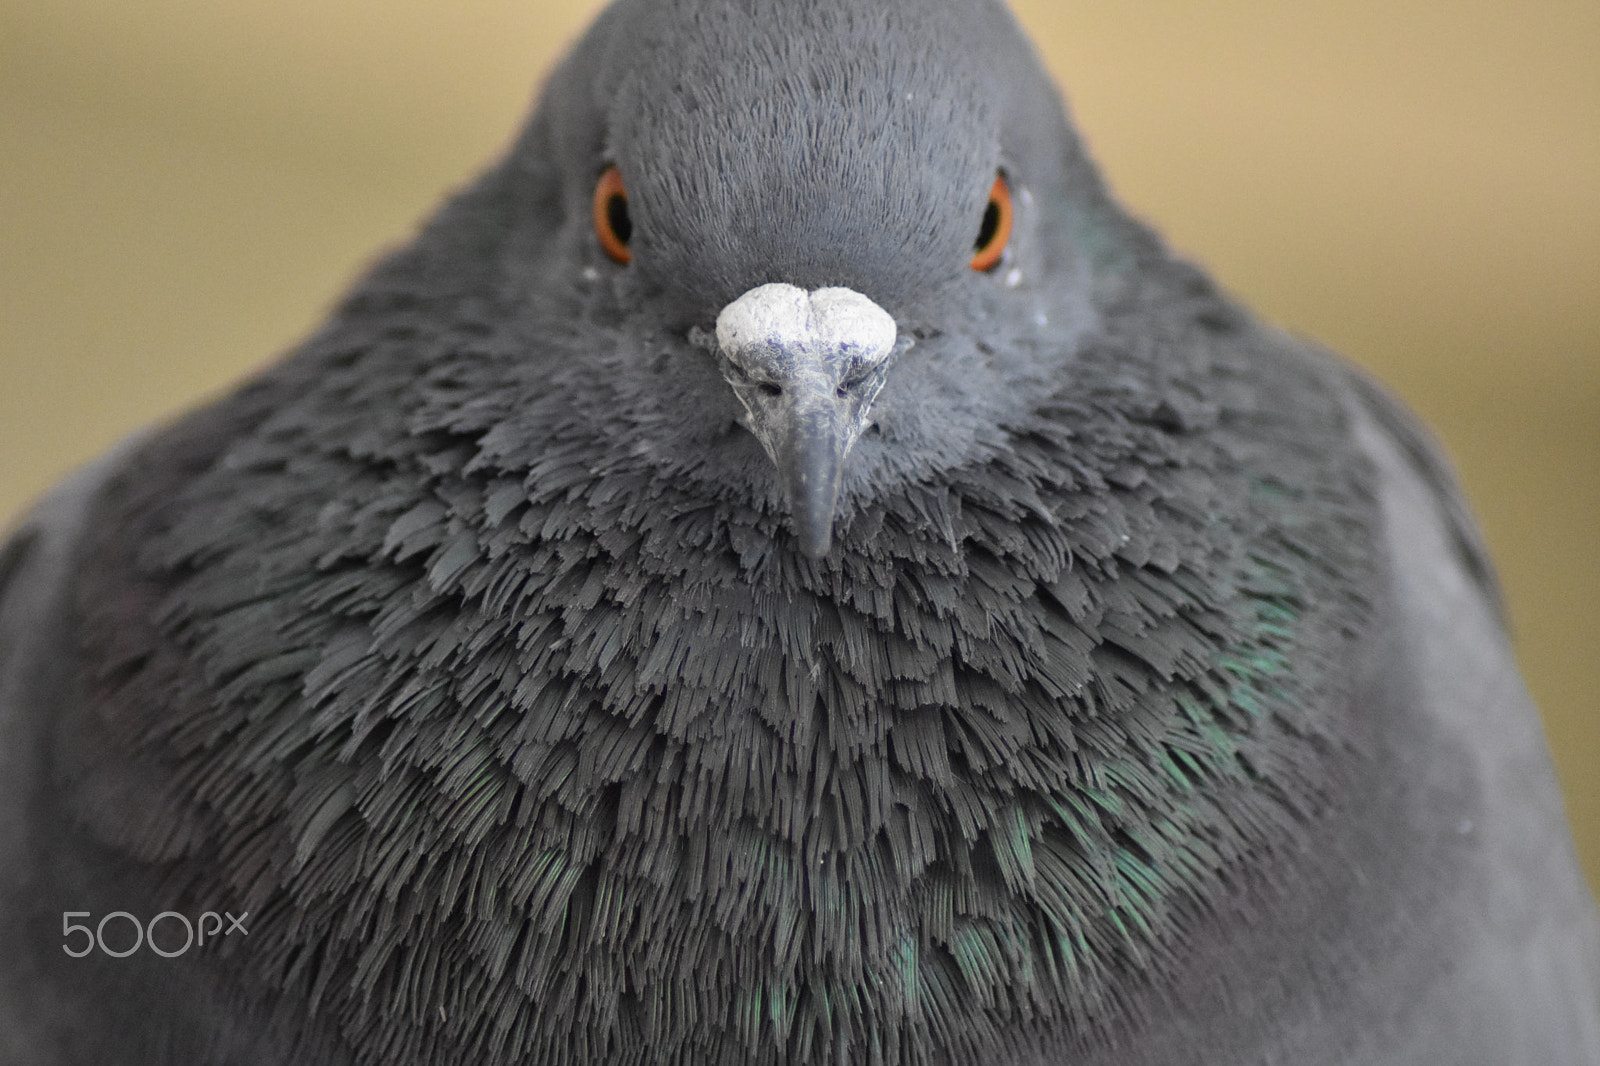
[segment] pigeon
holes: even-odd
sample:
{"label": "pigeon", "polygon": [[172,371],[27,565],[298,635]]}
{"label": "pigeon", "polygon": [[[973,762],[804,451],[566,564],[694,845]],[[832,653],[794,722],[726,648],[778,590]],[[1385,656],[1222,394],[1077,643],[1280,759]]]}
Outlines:
{"label": "pigeon", "polygon": [[304,345],[215,403],[140,435],[75,475],[16,524],[0,561],[0,1053],[5,1064],[539,1064],[990,1066],[1213,1064],[1549,1066],[1600,1062],[1600,920],[1579,872],[1538,721],[1513,663],[1490,564],[1440,452],[1408,413],[1351,365],[1254,317],[1111,199],[1019,27],[995,0],[616,0],[562,62],[508,153],[370,272]]}

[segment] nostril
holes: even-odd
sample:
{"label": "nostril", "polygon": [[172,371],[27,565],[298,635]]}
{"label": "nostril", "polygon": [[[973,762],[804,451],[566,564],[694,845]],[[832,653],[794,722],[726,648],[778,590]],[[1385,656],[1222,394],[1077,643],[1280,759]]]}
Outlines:
{"label": "nostril", "polygon": [[764,395],[770,397],[782,396],[783,390],[780,386],[770,383],[762,383],[759,387],[760,392]]}

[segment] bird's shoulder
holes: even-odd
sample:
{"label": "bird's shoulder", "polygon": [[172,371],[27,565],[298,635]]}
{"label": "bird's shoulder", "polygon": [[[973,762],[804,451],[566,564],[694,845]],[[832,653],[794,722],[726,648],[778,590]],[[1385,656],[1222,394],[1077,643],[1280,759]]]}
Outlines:
{"label": "bird's shoulder", "polygon": [[[1348,373],[1353,436],[1373,468],[1388,586],[1388,626],[1375,636],[1400,650],[1379,678],[1384,689],[1405,695],[1391,704],[1433,739],[1412,761],[1422,782],[1446,768],[1461,781],[1461,803],[1425,810],[1421,832],[1462,838],[1465,861],[1422,923],[1439,935],[1412,938],[1413,950],[1394,954],[1391,987],[1409,987],[1419,1020],[1395,1036],[1413,1054],[1450,1048],[1460,1062],[1493,1047],[1496,1062],[1594,1061],[1600,1054],[1600,924],[1577,863],[1539,717],[1518,671],[1495,578],[1476,527],[1441,449],[1403,406],[1363,374]],[[1429,984],[1417,981],[1418,972],[1438,973]]]}
{"label": "bird's shoulder", "polygon": [[75,472],[14,521],[0,552],[0,964],[0,1061],[21,1066],[55,1062],[60,1035],[72,1025],[72,998],[38,970],[37,911],[47,903],[43,882],[47,881],[37,816],[48,773],[46,752],[51,724],[68,691],[76,662],[69,617],[80,549],[94,504],[126,458],[128,443]]}
{"label": "bird's shoulder", "polygon": [[[1282,1049],[1307,1062],[1338,1046],[1337,1062],[1431,1061],[1521,1063],[1593,1061],[1600,1052],[1600,925],[1577,863],[1539,718],[1517,667],[1498,586],[1479,531],[1442,447],[1402,403],[1364,372],[1329,354],[1301,346],[1298,356],[1316,367],[1345,411],[1350,453],[1365,466],[1374,509],[1372,610],[1356,662],[1361,680],[1351,693],[1348,736],[1360,750],[1320,848],[1338,857],[1323,884],[1323,908],[1339,916],[1314,965],[1346,968],[1309,1012],[1284,1028]],[[1358,1035],[1347,1025],[1351,1016],[1367,1019]]]}
{"label": "bird's shoulder", "polygon": [[[0,549],[0,730],[4,731],[0,750],[5,806],[9,818],[29,788],[34,772],[23,763],[35,745],[27,738],[36,732],[47,690],[57,686],[73,655],[73,641],[61,639],[78,574],[76,564],[93,509],[134,445],[131,441],[74,472],[13,522]],[[7,821],[3,841],[8,853],[18,827]]]}

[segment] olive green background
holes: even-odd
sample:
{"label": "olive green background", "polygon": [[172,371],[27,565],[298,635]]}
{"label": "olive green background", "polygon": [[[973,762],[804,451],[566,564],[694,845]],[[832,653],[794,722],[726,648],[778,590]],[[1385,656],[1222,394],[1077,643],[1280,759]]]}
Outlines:
{"label": "olive green background", "polygon": [[[1543,711],[1590,879],[1600,884],[1600,640],[1600,554],[1600,5],[1590,0],[1338,0],[1187,2],[1036,0],[1018,8],[1122,198],[1268,317],[1351,355],[1396,388],[1442,435],[1500,562],[1525,672]],[[546,68],[597,6],[589,2],[369,0],[0,0],[0,513],[12,513],[63,473],[138,425],[181,411],[297,341],[376,251],[402,240],[446,190],[465,181],[508,141]]]}

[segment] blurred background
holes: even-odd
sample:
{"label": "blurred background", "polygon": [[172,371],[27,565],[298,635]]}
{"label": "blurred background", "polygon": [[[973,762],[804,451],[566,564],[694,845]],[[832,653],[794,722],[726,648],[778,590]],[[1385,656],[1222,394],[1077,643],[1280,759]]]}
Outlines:
{"label": "blurred background", "polygon": [[[1589,0],[1222,0],[1018,0],[1017,9],[1069,99],[1080,128],[1123,199],[1268,318],[1350,355],[1390,384],[1432,425],[1455,460],[1501,568],[1524,670],[1543,712],[1591,883],[1600,885],[1600,99],[1600,5]],[[138,426],[194,405],[304,336],[352,277],[502,148],[522,118],[542,74],[599,5],[589,0],[0,0],[0,514],[10,515],[69,469]]]}

